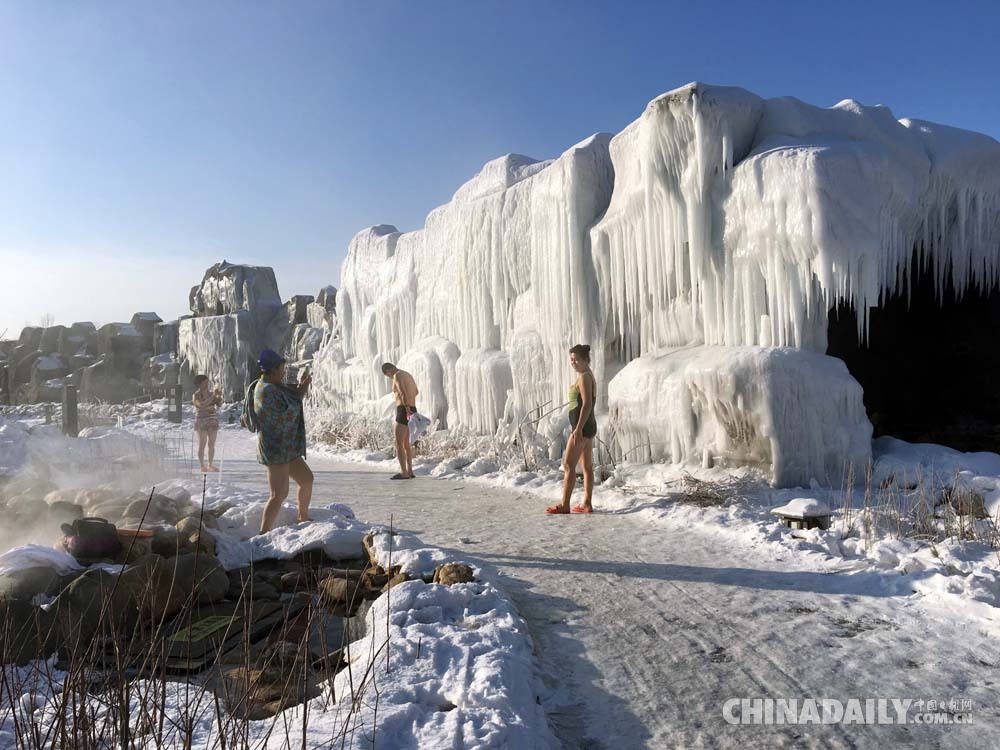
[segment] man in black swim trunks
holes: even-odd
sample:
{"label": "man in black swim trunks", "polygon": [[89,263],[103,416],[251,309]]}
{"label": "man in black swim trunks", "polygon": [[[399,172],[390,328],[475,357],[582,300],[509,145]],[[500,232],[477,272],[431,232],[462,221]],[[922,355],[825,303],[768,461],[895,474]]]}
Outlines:
{"label": "man in black swim trunks", "polygon": [[419,392],[411,374],[398,368],[394,364],[384,363],[381,368],[383,374],[392,380],[392,391],[396,401],[395,428],[395,445],[401,472],[394,475],[393,480],[414,478],[412,467],[413,449],[409,439],[409,419],[416,411],[415,403]]}

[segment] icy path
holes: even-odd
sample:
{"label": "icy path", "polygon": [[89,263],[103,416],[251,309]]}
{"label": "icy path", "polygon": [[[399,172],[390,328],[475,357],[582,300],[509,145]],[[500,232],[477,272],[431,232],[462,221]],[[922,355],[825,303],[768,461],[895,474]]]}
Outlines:
{"label": "icy path", "polygon": [[[565,748],[846,748],[894,747],[1000,748],[997,688],[1000,644],[959,618],[927,613],[913,599],[882,595],[877,576],[816,573],[739,548],[703,532],[653,526],[635,514],[546,518],[543,500],[465,482],[421,478],[401,483],[367,467],[314,457],[309,461],[317,477],[314,503],[345,502],[365,521],[393,523],[482,566],[511,595],[531,628],[548,687],[542,699],[555,731]],[[722,703],[730,697],[841,698],[973,699],[974,714],[972,726],[730,726],[722,718]],[[227,433],[224,481],[263,490],[264,473],[244,449],[245,435]]]}

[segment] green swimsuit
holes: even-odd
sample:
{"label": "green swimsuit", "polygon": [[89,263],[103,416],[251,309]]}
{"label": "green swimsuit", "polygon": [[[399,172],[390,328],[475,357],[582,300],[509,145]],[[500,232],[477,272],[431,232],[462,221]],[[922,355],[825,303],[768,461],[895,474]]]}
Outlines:
{"label": "green swimsuit", "polygon": [[[570,407],[569,418],[571,426],[575,429],[579,421],[582,404],[582,399],[577,384],[573,383],[569,390],[569,397]],[[597,433],[597,425],[594,413],[593,404],[591,404],[591,410],[582,428],[582,433],[585,438],[593,438]],[[594,382],[595,390],[596,392],[596,382]]]}

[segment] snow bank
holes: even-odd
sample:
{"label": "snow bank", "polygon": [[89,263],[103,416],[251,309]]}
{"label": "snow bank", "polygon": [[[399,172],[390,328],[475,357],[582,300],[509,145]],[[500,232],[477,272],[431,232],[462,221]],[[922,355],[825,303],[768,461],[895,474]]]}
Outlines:
{"label": "snow bank", "polygon": [[439,565],[450,562],[466,562],[438,548],[427,545],[414,535],[400,532],[389,533],[388,529],[379,526],[374,532],[371,541],[373,555],[378,564],[387,570],[395,567],[415,578],[429,579]]}
{"label": "snow bank", "polygon": [[30,544],[13,548],[0,555],[0,575],[5,575],[15,572],[32,568],[41,567],[51,568],[61,575],[81,570],[82,566],[78,563],[74,557],[65,552],[53,548],[35,544]]}
{"label": "snow bank", "polygon": [[[361,701],[359,724],[368,746],[430,748],[501,748],[532,750],[554,746],[542,706],[537,701],[532,644],[527,627],[509,600],[487,582],[444,586],[412,581],[395,587],[375,601],[366,618],[367,636],[351,645],[351,663],[334,679],[333,690],[342,704],[349,704],[354,695],[379,691],[377,723],[372,700]],[[371,654],[377,654],[380,663],[373,676],[367,670]],[[384,649],[389,651],[389,671],[384,670]]]}
{"label": "snow bank", "polygon": [[297,523],[297,510],[290,504],[282,507],[276,523],[281,524],[264,535],[257,534],[266,502],[257,502],[235,506],[219,518],[219,529],[212,532],[216,540],[217,556],[227,570],[245,567],[254,562],[269,559],[290,559],[302,552],[319,549],[332,559],[357,559],[365,556],[362,540],[371,527],[354,519],[352,514],[346,516],[344,505],[309,509],[313,522]]}
{"label": "snow bank", "polygon": [[689,465],[753,466],[762,469],[777,486],[808,485],[813,479],[827,486],[842,486],[846,461],[861,468],[870,458],[871,427],[864,410],[861,389],[840,360],[801,350],[742,347],[700,346],[634,359],[613,379],[609,387],[610,414],[614,439],[630,461],[664,460]]}

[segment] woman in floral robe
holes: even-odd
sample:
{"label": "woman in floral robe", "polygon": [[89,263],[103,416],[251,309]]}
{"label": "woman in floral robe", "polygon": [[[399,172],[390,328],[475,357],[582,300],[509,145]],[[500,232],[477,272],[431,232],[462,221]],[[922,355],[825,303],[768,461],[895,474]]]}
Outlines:
{"label": "woman in floral robe", "polygon": [[308,391],[311,378],[308,372],[301,377],[298,386],[294,388],[284,385],[285,360],[272,350],[266,349],[258,360],[262,375],[254,388],[253,405],[258,435],[258,461],[266,467],[270,495],[262,517],[261,534],[267,533],[274,527],[282,505],[288,495],[290,479],[297,483],[298,522],[307,522],[313,484],[313,475],[305,460],[306,452],[305,428],[302,401]]}

